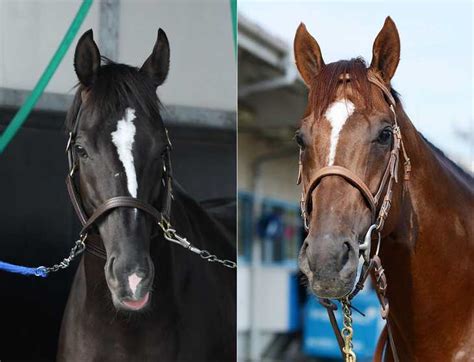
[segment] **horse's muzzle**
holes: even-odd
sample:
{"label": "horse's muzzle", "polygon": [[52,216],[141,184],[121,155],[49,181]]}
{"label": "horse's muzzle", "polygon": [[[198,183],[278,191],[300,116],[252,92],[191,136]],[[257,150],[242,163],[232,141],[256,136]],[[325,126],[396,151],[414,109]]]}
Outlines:
{"label": "horse's muzzle", "polygon": [[146,308],[150,302],[150,291],[153,283],[154,275],[154,266],[149,256],[138,258],[130,258],[124,257],[118,258],[111,255],[105,266],[105,275],[108,287],[111,293],[113,303],[117,310],[138,311]]}
{"label": "horse's muzzle", "polygon": [[301,271],[308,277],[309,286],[313,293],[320,298],[341,298],[350,293],[354,285],[357,273],[358,261],[358,241],[327,234],[322,236],[314,237],[308,235],[301,249],[299,257],[299,264]]}

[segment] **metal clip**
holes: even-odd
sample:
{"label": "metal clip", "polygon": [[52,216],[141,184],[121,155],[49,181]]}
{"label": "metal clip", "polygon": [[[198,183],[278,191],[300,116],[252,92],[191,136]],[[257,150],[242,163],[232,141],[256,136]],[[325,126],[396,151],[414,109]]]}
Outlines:
{"label": "metal clip", "polygon": [[66,145],[65,152],[66,153],[68,152],[72,143],[73,135],[73,133],[71,132],[69,132],[69,137]]}
{"label": "metal clip", "polygon": [[77,168],[77,164],[74,162],[72,165],[72,167],[69,172],[69,176],[72,177],[73,177],[74,174]]}

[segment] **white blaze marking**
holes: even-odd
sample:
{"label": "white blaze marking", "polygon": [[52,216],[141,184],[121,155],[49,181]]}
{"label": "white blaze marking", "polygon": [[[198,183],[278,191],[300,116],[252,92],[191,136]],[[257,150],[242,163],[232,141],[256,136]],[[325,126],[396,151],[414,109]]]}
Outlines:
{"label": "white blaze marking", "polygon": [[137,277],[139,276],[135,273],[134,273],[128,277],[128,280],[129,286],[131,290],[134,295],[136,294],[136,290],[138,285],[142,279],[143,278]]}
{"label": "white blaze marking", "polygon": [[124,167],[127,179],[127,187],[129,192],[132,197],[137,197],[137,181],[132,150],[136,129],[133,121],[135,118],[135,110],[131,108],[126,108],[124,118],[118,121],[117,126],[117,130],[111,133],[112,141],[117,148],[118,156]]}
{"label": "white blaze marking", "polygon": [[333,165],[334,162],[339,135],[344,125],[347,120],[353,113],[355,108],[353,103],[351,101],[344,99],[333,102],[328,108],[325,113],[326,119],[330,122],[332,129],[331,128],[330,145],[328,161],[328,165]]}

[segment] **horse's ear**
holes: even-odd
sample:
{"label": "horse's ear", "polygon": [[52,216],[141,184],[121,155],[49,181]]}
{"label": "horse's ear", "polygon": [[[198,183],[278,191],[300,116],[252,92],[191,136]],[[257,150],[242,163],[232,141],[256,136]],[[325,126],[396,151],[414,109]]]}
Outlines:
{"label": "horse's ear", "polygon": [[294,52],[296,65],[304,81],[308,87],[311,85],[314,78],[322,69],[325,65],[322,56],[320,48],[317,42],[309,33],[303,23],[301,23],[297,30],[294,41]]}
{"label": "horse's ear", "polygon": [[395,24],[391,18],[387,17],[383,26],[376,38],[373,45],[373,55],[370,67],[373,70],[380,73],[384,81],[388,83],[394,75],[400,59],[400,38]]}
{"label": "horse's ear", "polygon": [[75,50],[74,59],[74,68],[80,82],[87,87],[92,85],[97,75],[97,72],[100,66],[100,59],[101,59],[99,50],[93,39],[93,33],[92,29],[90,29],[84,33],[79,40]]}
{"label": "horse's ear", "polygon": [[162,84],[165,80],[168,74],[169,68],[170,55],[170,51],[168,39],[165,32],[160,28],[158,31],[158,36],[151,55],[147,59],[141,68],[140,71],[145,73],[151,77],[156,87]]}

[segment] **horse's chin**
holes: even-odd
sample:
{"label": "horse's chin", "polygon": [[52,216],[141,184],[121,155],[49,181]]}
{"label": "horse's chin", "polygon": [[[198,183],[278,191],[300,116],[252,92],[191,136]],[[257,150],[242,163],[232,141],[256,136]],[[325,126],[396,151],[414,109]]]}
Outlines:
{"label": "horse's chin", "polygon": [[145,310],[149,307],[151,298],[150,292],[147,292],[142,296],[138,298],[118,298],[112,291],[112,300],[115,307],[117,311],[128,312],[140,312]]}
{"label": "horse's chin", "polygon": [[309,282],[309,284],[311,291],[315,296],[319,298],[330,299],[339,299],[343,298],[349,294],[353,289],[354,285],[354,281],[352,280],[344,282],[342,281],[330,283],[327,283],[316,280],[313,277],[313,280]]}

